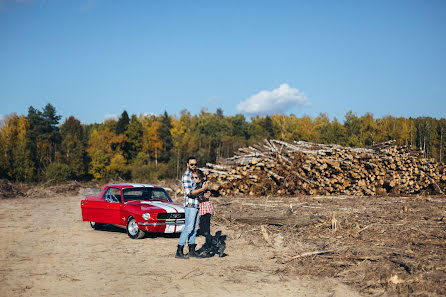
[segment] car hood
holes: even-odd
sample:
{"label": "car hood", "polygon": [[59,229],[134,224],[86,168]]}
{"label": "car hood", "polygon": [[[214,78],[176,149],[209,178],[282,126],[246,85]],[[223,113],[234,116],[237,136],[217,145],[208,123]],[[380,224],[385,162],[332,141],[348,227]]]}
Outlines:
{"label": "car hood", "polygon": [[170,203],[165,202],[161,201],[139,201],[137,202],[129,202],[128,205],[130,205],[141,208],[142,211],[153,211],[169,213],[184,213],[184,207]]}

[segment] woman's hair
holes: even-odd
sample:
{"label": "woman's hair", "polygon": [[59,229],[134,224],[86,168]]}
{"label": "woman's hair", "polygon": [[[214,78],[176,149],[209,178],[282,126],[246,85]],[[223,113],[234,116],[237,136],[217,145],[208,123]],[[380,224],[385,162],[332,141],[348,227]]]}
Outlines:
{"label": "woman's hair", "polygon": [[199,177],[201,181],[205,181],[206,179],[206,177],[204,173],[200,169],[196,169],[192,172],[194,173]]}

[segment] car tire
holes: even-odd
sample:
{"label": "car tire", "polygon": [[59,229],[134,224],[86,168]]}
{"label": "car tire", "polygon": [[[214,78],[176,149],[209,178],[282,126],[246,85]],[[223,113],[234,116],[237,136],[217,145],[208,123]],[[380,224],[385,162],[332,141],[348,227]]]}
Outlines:
{"label": "car tire", "polygon": [[139,229],[139,228],[134,218],[130,216],[128,219],[127,224],[127,228],[126,228],[128,236],[132,239],[140,239],[144,237],[145,236],[145,232]]}
{"label": "car tire", "polygon": [[97,230],[101,229],[103,225],[102,223],[90,222],[90,226],[95,230]]}

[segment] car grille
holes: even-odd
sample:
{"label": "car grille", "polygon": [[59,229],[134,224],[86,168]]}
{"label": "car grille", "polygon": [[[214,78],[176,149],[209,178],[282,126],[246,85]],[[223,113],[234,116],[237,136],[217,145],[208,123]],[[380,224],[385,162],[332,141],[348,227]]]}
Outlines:
{"label": "car grille", "polygon": [[185,214],[183,213],[158,213],[157,218],[158,219],[183,219],[185,218]]}

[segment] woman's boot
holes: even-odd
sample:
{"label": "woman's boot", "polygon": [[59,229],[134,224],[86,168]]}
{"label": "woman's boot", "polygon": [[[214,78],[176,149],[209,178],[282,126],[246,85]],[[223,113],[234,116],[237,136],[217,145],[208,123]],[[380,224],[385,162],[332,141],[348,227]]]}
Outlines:
{"label": "woman's boot", "polygon": [[188,259],[189,257],[188,255],[184,255],[183,248],[185,247],[182,245],[178,245],[177,247],[177,251],[175,257],[177,258]]}
{"label": "woman's boot", "polygon": [[201,258],[200,254],[199,254],[195,251],[196,245],[197,244],[189,244],[189,257],[192,257]]}
{"label": "woman's boot", "polygon": [[206,240],[202,248],[203,249],[203,253],[202,251],[201,255],[204,258],[212,257],[213,256],[212,251],[212,237],[209,233],[207,236],[206,234]]}

